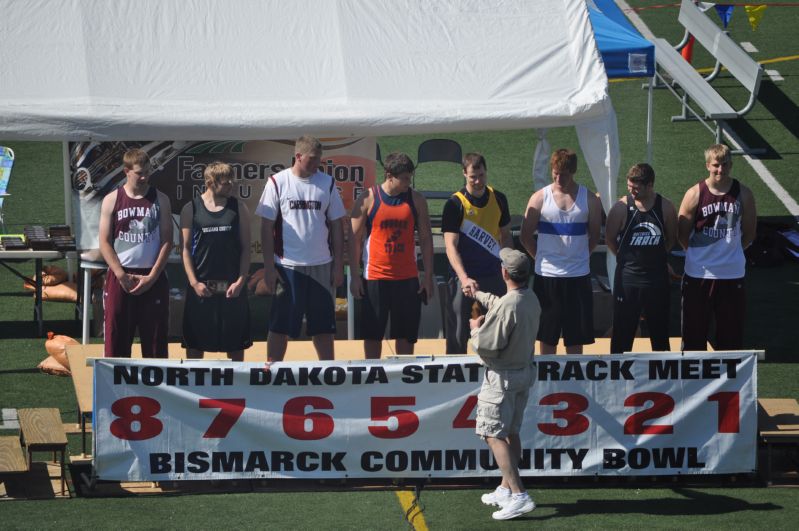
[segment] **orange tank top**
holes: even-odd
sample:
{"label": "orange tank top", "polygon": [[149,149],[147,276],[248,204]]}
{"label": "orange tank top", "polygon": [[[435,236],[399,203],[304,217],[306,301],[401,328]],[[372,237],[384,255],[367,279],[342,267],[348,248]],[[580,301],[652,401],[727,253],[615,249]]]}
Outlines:
{"label": "orange tank top", "polygon": [[364,278],[370,280],[401,280],[418,277],[414,233],[416,218],[416,210],[413,203],[411,190],[396,196],[390,196],[384,192],[380,186],[375,186],[371,189],[375,201],[367,217],[367,236],[363,252]]}

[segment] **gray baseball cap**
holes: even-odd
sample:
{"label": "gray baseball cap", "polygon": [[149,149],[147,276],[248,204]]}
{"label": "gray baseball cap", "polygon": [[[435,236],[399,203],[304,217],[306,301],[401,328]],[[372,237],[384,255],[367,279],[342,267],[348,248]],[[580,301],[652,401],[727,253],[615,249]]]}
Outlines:
{"label": "gray baseball cap", "polygon": [[527,255],[524,253],[509,247],[501,249],[499,253],[503,268],[507,270],[510,275],[529,275],[530,271],[530,261]]}

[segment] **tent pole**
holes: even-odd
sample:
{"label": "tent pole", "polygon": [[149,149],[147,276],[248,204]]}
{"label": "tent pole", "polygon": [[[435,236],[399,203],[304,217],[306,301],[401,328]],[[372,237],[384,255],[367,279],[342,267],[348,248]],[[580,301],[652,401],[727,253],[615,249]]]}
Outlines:
{"label": "tent pole", "polygon": [[646,151],[646,162],[651,165],[653,157],[653,93],[655,79],[654,76],[648,80],[647,111],[647,123],[646,140],[647,144]]}
{"label": "tent pole", "polygon": [[[62,141],[62,148],[63,174],[64,196],[65,220],[65,224],[69,226],[72,234],[75,235],[75,231],[73,226],[72,213],[72,194],[70,165],[68,141]],[[68,278],[72,279],[73,272],[77,270],[77,253],[66,253],[67,260],[66,261]]]}

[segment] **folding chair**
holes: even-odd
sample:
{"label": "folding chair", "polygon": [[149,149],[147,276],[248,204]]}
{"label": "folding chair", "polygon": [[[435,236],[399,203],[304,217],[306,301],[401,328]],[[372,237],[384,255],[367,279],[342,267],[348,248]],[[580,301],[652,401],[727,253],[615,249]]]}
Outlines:
{"label": "folding chair", "polygon": [[[417,166],[423,163],[430,162],[451,162],[457,164],[459,170],[462,163],[462,149],[458,142],[450,139],[430,139],[420,143],[417,154]],[[426,199],[448,199],[456,189],[445,191],[420,191]],[[413,186],[415,187],[415,178]],[[460,177],[460,170],[458,174]]]}
{"label": "folding chair", "polygon": [[13,150],[10,148],[0,146],[0,227],[2,227],[2,232],[5,233],[5,229],[3,211],[3,207],[4,199],[8,196],[7,189],[11,174],[11,171],[14,163],[15,157]]}

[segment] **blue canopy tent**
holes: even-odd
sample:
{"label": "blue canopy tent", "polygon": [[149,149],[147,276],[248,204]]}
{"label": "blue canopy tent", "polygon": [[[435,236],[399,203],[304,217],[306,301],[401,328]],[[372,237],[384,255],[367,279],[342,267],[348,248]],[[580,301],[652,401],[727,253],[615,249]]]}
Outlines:
{"label": "blue canopy tent", "polygon": [[608,78],[641,77],[653,77],[655,68],[654,45],[639,34],[613,0],[589,0],[588,4],[590,21],[593,27],[598,48],[604,63]]}

